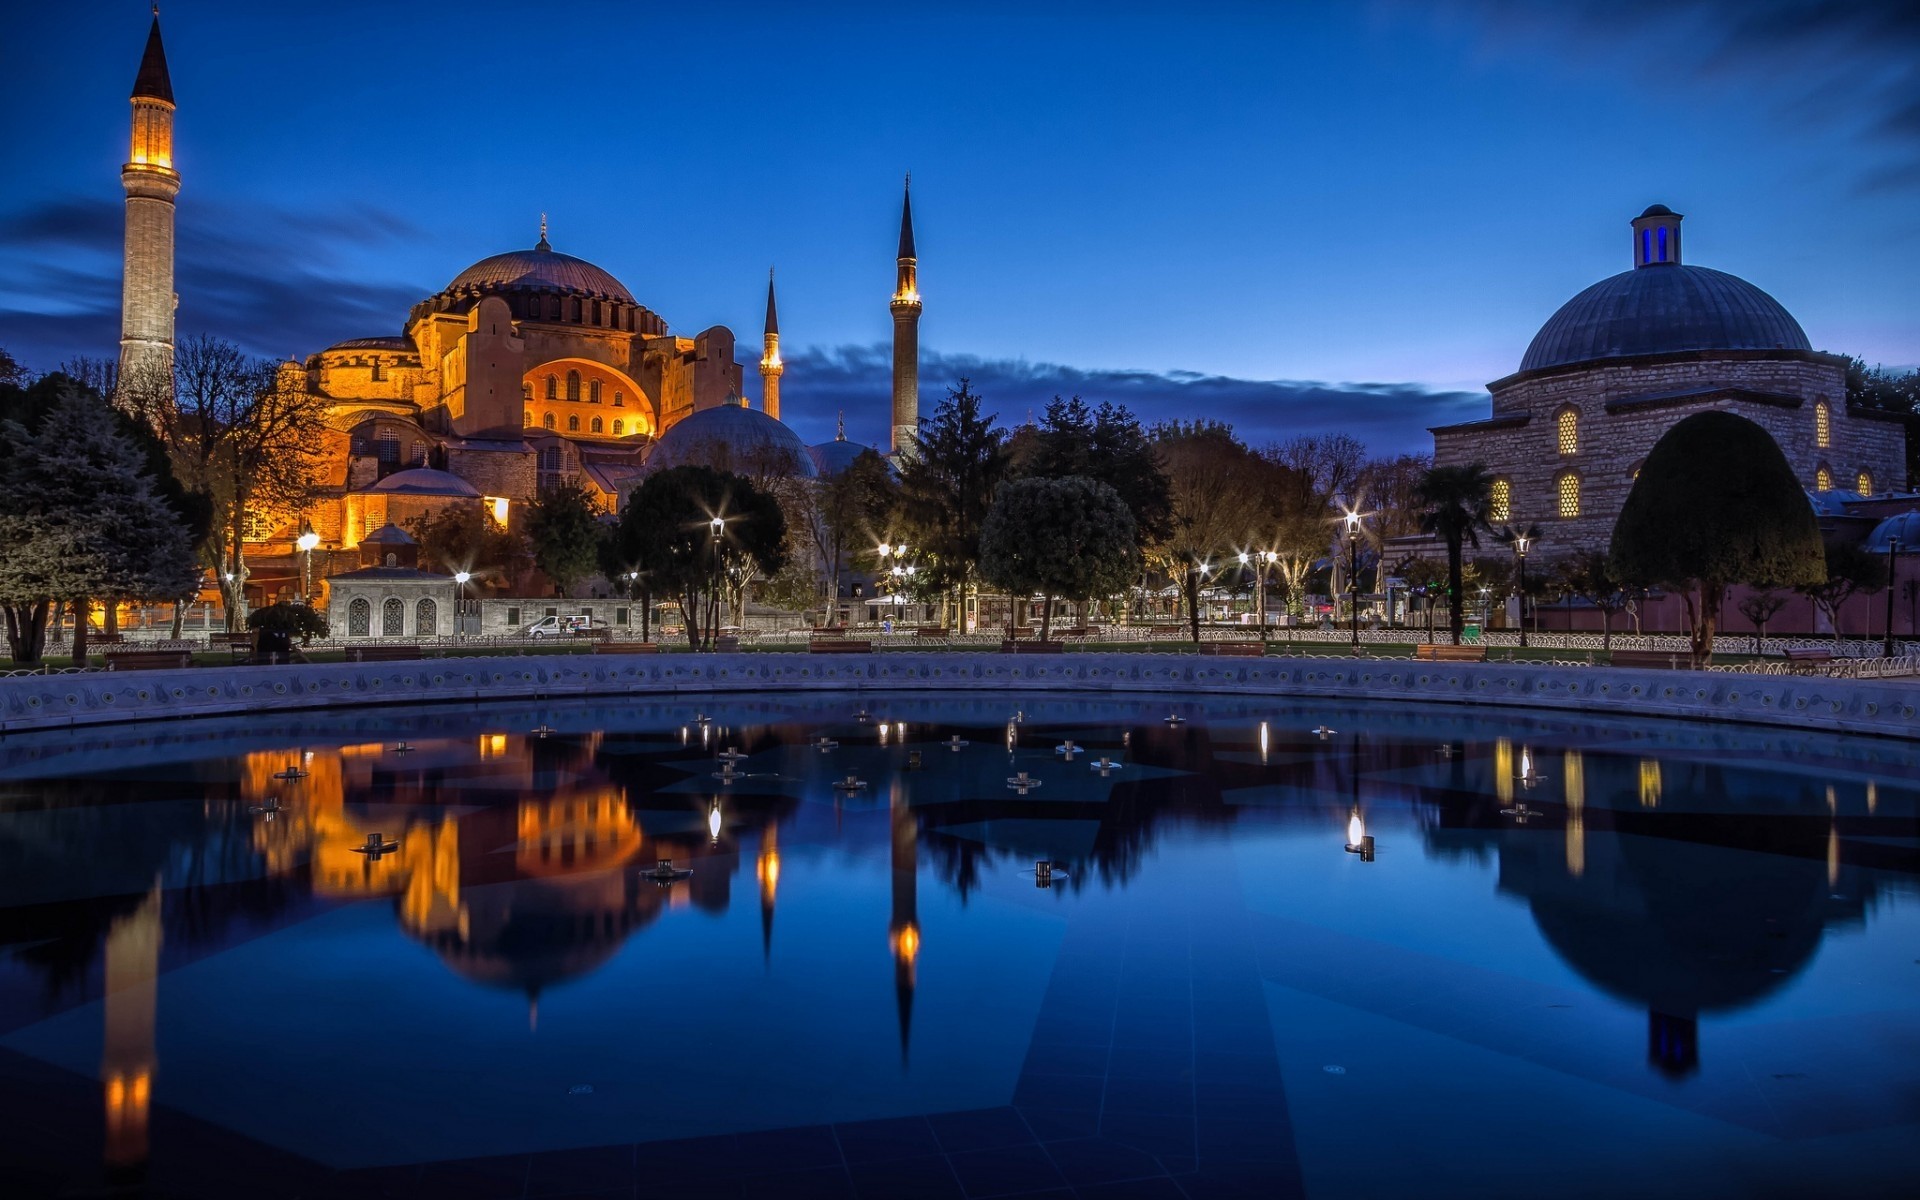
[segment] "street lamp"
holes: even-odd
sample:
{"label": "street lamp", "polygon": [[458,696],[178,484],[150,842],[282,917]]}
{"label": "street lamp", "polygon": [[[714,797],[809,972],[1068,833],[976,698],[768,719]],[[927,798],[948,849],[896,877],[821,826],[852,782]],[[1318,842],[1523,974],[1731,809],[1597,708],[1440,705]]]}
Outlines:
{"label": "street lamp", "polygon": [[311,562],[312,552],[319,543],[320,536],[308,528],[296,539],[296,546],[305,555],[304,572],[303,603],[311,605],[312,582]]}
{"label": "street lamp", "polygon": [[1525,534],[1516,534],[1513,539],[1513,545],[1518,561],[1519,595],[1520,600],[1519,621],[1519,646],[1525,649],[1528,645],[1526,622],[1527,588],[1526,559],[1532,538]]}
{"label": "street lamp", "polygon": [[1891,658],[1894,653],[1893,623],[1895,588],[1895,577],[1900,546],[1899,537],[1891,537],[1888,544],[1888,571],[1885,630],[1884,635],[1883,658]]}
{"label": "street lamp", "polygon": [[453,577],[456,584],[455,629],[456,638],[460,637],[463,631],[465,596],[465,588],[472,577],[470,572],[462,570],[455,573]]}
{"label": "street lamp", "polygon": [[1358,544],[1362,526],[1360,514],[1350,511],[1345,517],[1349,547],[1349,560],[1348,585],[1350,604],[1350,617],[1352,637],[1352,653],[1359,654],[1358,605],[1359,590],[1358,577]]}
{"label": "street lamp", "polygon": [[718,622],[720,605],[720,539],[724,529],[724,519],[715,515],[710,521],[711,539],[711,591],[712,599],[708,629],[709,646],[711,646]]}

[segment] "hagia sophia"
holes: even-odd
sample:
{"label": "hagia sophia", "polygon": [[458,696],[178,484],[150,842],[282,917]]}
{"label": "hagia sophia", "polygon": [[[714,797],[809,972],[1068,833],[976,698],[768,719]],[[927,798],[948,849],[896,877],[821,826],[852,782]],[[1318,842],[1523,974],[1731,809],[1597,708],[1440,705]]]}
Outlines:
{"label": "hagia sophia", "polygon": [[[682,336],[602,267],[553,248],[544,215],[535,245],[482,257],[404,315],[397,332],[348,339],[282,367],[282,384],[324,399],[328,429],[321,494],[304,512],[249,514],[249,560],[286,552],[304,521],[329,549],[354,550],[364,538],[390,524],[400,526],[450,504],[481,503],[503,525],[545,488],[564,481],[582,486],[610,513],[649,467],[721,460],[738,469],[811,478],[842,469],[863,447],[841,438],[810,448],[780,418],[781,361],[775,291],[768,276],[759,408],[745,398],[734,332],[720,325]],[[127,213],[120,368],[123,377],[171,368],[174,348],[174,204],[182,180],[172,157],[174,98],[156,13],[133,89],[132,151],[123,171]],[[921,310],[910,201],[903,199],[894,291],[888,299],[895,341],[890,454],[900,451],[918,426],[917,326]]]}

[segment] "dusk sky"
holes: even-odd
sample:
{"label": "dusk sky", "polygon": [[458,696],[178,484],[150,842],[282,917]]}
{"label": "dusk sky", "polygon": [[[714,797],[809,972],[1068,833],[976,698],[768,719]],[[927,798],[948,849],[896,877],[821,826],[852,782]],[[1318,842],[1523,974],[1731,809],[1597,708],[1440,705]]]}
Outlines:
{"label": "dusk sky", "polygon": [[[1146,420],[1219,416],[1256,444],[1298,432],[1351,432],[1379,452],[1430,450],[1426,426],[1485,414],[1485,382],[1511,372],[1540,323],[1587,283],[1628,268],[1628,220],[1655,201],[1687,214],[1687,260],[1747,277],[1795,313],[1816,347],[1894,366],[1920,359],[1920,6],[1774,0],[1288,4],[703,4],[249,4],[170,0],[161,15],[177,100],[180,331],[220,333],[261,354],[305,356],[343,338],[400,333],[407,309],[480,257],[533,244],[545,211],[554,247],[604,266],[682,335],[726,323],[755,359],[767,269],[779,268],[786,418],[811,442],[831,437],[836,409],[856,439],[885,444],[888,317],[901,176],[911,169],[923,298],[923,413],[963,373],[1010,422],[1058,391],[1126,401]],[[141,0],[9,6],[0,51],[0,103],[11,114],[0,203],[0,345],[40,370],[76,354],[116,354],[127,99],[150,19]]]}

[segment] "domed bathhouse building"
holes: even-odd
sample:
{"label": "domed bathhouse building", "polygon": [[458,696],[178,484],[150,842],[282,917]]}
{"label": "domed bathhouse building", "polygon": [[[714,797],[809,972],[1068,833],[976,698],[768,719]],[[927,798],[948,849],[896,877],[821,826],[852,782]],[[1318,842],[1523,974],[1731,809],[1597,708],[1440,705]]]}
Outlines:
{"label": "domed bathhouse building", "polygon": [[1602,280],[1570,299],[1538,330],[1515,373],[1489,383],[1493,413],[1486,419],[1432,429],[1436,466],[1484,465],[1494,476],[1493,523],[1541,526],[1544,553],[1605,548],[1640,465],[1658,438],[1683,418],[1707,409],[1729,410],[1758,424],[1775,439],[1809,493],[1862,497],[1905,489],[1905,424],[1901,416],[1848,406],[1844,356],[1815,350],[1797,320],[1773,297],[1742,278],[1682,262],[1681,215],[1655,204],[1632,221],[1632,269]]}

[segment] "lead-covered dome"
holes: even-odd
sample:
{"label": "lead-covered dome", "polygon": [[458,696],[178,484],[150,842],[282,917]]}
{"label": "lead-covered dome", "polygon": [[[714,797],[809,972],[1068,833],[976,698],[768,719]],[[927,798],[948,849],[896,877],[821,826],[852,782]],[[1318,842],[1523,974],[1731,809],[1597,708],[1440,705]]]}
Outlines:
{"label": "lead-covered dome", "polygon": [[1519,368],[1524,373],[1608,359],[1709,351],[1811,352],[1811,345],[1796,319],[1770,295],[1739,277],[1706,268],[1682,265],[1681,214],[1655,203],[1631,222],[1634,269],[1598,282],[1569,300],[1544,324],[1527,349]]}
{"label": "lead-covered dome", "polygon": [[614,276],[590,262],[554,251],[544,236],[534,249],[511,251],[482,259],[457,275],[442,291],[446,294],[503,292],[541,290],[609,300],[630,304],[635,303],[633,296]]}
{"label": "lead-covered dome", "polygon": [[367,491],[389,494],[478,498],[480,493],[463,479],[448,472],[426,467],[416,467],[402,470],[388,475],[374,483]]}
{"label": "lead-covered dome", "polygon": [[701,465],[748,474],[784,475],[813,478],[819,474],[813,457],[800,437],[776,418],[738,403],[728,403],[692,414],[670,427],[657,443],[647,461],[648,470],[688,465]]}

